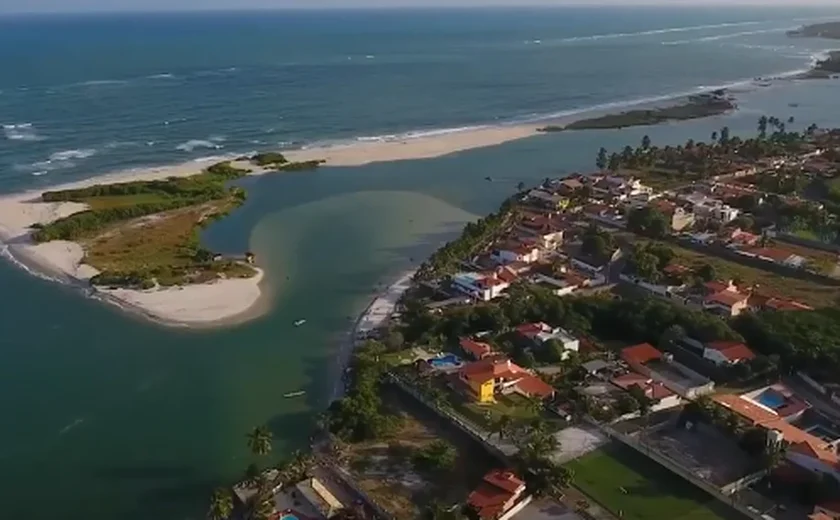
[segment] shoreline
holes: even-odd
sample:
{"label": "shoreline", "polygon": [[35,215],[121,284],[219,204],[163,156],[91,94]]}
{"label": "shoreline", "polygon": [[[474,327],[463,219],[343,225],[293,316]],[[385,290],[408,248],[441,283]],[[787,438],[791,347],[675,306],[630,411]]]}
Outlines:
{"label": "shoreline", "polygon": [[[256,275],[249,278],[221,279],[208,283],[142,290],[96,287],[89,284],[89,279],[99,273],[96,269],[83,263],[85,252],[78,242],[57,240],[38,244],[32,240],[32,225],[56,220],[86,209],[87,205],[71,202],[44,202],[39,199],[45,191],[79,188],[102,184],[163,179],[170,177],[184,177],[200,173],[209,160],[145,169],[134,169],[24,192],[0,196],[0,255],[34,276],[78,290],[87,297],[113,305],[131,314],[164,326],[201,329],[233,326],[262,316],[270,310],[269,292],[264,286],[266,277],[263,269],[255,267]],[[273,171],[252,166],[250,175],[262,175]]]}
{"label": "shoreline", "polygon": [[338,399],[345,393],[345,385],[344,374],[349,365],[353,352],[359,341],[359,333],[368,332],[376,329],[389,319],[395,310],[398,300],[410,287],[412,278],[419,268],[412,268],[402,272],[396,280],[375,296],[358,316],[352,327],[341,340],[338,355],[336,384],[330,397],[330,402]]}

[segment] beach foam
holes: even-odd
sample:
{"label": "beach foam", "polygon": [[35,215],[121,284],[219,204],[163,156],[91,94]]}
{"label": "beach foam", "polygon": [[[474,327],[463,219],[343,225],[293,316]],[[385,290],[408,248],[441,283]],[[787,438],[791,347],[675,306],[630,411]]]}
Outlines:
{"label": "beach foam", "polygon": [[190,140],[180,144],[175,149],[186,152],[191,152],[198,148],[220,149],[224,147],[219,143],[225,139],[222,138],[212,138],[205,140]]}
{"label": "beach foam", "polygon": [[20,123],[18,124],[3,124],[3,131],[7,140],[16,141],[39,141],[44,139],[38,135],[34,126],[32,123]]}

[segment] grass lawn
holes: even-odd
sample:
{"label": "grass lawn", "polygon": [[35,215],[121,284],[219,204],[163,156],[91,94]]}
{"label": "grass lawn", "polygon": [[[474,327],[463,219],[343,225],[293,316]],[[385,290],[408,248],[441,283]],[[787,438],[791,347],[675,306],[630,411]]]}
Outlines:
{"label": "grass lawn", "polygon": [[[672,243],[666,245],[675,252],[676,256],[674,263],[679,263],[691,268],[699,267],[705,264],[713,265],[719,279],[736,279],[750,285],[757,285],[761,290],[778,297],[790,298],[815,307],[822,307],[833,305],[840,295],[840,287],[819,284],[815,282],[785,277],[765,270],[747,266],[711,255],[705,255],[692,250],[680,247]],[[776,247],[788,248],[788,244],[780,244]]]}
{"label": "grass lawn", "polygon": [[152,215],[116,224],[95,237],[82,242],[86,251],[85,262],[102,271],[117,272],[141,272],[154,273],[157,280],[161,285],[171,285],[190,281],[197,282],[214,279],[220,274],[230,277],[251,277],[256,272],[248,265],[228,261],[214,262],[205,265],[197,264],[193,258],[197,242],[196,230],[200,221],[211,215],[224,212],[233,204],[230,200],[221,200]]}
{"label": "grass lawn", "polygon": [[574,484],[593,500],[624,520],[744,520],[743,515],[723,504],[685,480],[628,447],[618,444],[612,444],[566,464],[574,471]]}

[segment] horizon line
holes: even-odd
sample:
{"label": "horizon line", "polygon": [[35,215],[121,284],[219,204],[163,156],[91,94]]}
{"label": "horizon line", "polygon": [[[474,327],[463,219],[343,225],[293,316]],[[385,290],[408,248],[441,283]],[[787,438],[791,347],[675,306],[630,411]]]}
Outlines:
{"label": "horizon line", "polygon": [[11,11],[0,11],[0,17],[15,16],[95,15],[133,15],[219,13],[283,12],[287,11],[310,12],[339,11],[403,11],[407,10],[420,11],[488,10],[563,9],[573,8],[582,9],[625,9],[638,8],[681,9],[711,9],[747,7],[778,8],[803,7],[808,8],[836,8],[840,14],[840,5],[827,4],[822,0],[790,0],[784,3],[763,4],[760,0],[736,0],[724,3],[695,3],[665,4],[652,0],[629,4],[623,3],[617,0],[607,0],[602,3],[591,3],[584,0],[574,0],[573,2],[561,4],[551,4],[529,3],[512,5],[498,4],[477,5],[473,4],[441,4],[429,5],[411,4],[396,6],[360,5],[334,6],[253,6],[241,8],[231,6],[161,9],[152,10],[132,9],[87,9],[68,11],[59,10]]}

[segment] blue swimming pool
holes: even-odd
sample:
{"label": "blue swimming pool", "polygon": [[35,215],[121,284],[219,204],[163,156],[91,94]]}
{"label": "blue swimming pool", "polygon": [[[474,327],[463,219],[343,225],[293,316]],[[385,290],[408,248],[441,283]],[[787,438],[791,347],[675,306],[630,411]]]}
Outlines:
{"label": "blue swimming pool", "polygon": [[291,514],[287,514],[281,517],[280,516],[280,520],[299,520],[297,516]]}
{"label": "blue swimming pool", "polygon": [[428,360],[428,363],[432,366],[436,368],[446,368],[462,366],[463,362],[460,357],[456,356],[455,354],[447,353],[447,354]]}
{"label": "blue swimming pool", "polygon": [[785,404],[785,397],[773,389],[767,389],[757,395],[755,400],[766,407],[775,410]]}

